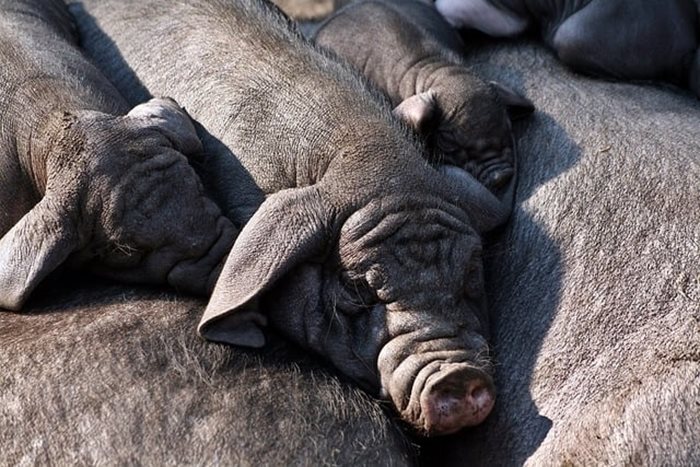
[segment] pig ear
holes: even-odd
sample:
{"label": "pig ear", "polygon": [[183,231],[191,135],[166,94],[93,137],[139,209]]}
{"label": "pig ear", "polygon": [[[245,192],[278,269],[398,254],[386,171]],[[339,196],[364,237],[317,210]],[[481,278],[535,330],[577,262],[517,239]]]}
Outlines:
{"label": "pig ear", "polygon": [[449,190],[456,203],[469,214],[474,226],[479,233],[485,233],[505,223],[510,215],[510,206],[500,200],[490,191],[465,170],[451,165],[442,165],[437,169],[448,181],[442,185]]}
{"label": "pig ear", "polygon": [[393,114],[397,117],[402,120],[419,134],[424,134],[428,132],[434,124],[439,115],[439,110],[434,91],[430,90],[429,91],[414,95],[404,100],[393,110]]}
{"label": "pig ear", "polygon": [[63,263],[78,246],[79,236],[67,210],[59,207],[49,196],[46,196],[9,231],[0,240],[0,308],[17,311],[21,309],[31,293],[45,277]]}
{"label": "pig ear", "polygon": [[242,230],[224,266],[198,328],[201,335],[210,340],[251,347],[261,347],[265,342],[261,327],[266,323],[267,319],[262,310],[256,310],[257,299],[294,267],[323,253],[331,237],[331,220],[317,187],[309,187],[284,190],[269,196]]}
{"label": "pig ear", "polygon": [[506,106],[510,119],[514,121],[529,116],[535,109],[534,105],[530,100],[514,91],[508,87],[492,80],[490,84],[496,91],[501,100]]}
{"label": "pig ear", "polygon": [[159,131],[170,140],[174,148],[186,155],[199,153],[203,151],[202,145],[190,118],[184,110],[171,98],[153,98],[147,102],[136,106],[129,112],[127,116]]}

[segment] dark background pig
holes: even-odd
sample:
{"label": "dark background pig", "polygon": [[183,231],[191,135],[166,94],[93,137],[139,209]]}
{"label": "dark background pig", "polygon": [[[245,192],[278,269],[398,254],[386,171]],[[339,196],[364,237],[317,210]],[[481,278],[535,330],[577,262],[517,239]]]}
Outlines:
{"label": "dark background pig", "polygon": [[358,69],[387,94],[395,108],[395,113],[422,134],[429,135],[429,140],[436,150],[433,156],[441,163],[452,164],[467,170],[490,189],[502,192],[512,177],[514,169],[514,148],[509,116],[521,116],[532,111],[531,103],[506,87],[484,81],[470,71],[463,60],[464,45],[459,36],[435,9],[431,3],[421,0],[356,0],[335,12],[319,26],[312,37],[316,43],[333,51]]}
{"label": "dark background pig", "polygon": [[19,310],[38,283],[65,262],[130,282],[167,283],[186,291],[203,293],[210,290],[234,238],[235,230],[216,205],[204,195],[203,186],[186,159],[203,149],[188,116],[171,100],[157,99],[130,109],[108,80],[79,52],[72,21],[64,3],[59,0],[1,0],[0,5],[0,183],[0,309]]}
{"label": "dark background pig", "polygon": [[547,50],[532,44],[484,45],[468,62],[483,76],[522,87],[538,109],[519,140],[520,172],[516,208],[500,242],[485,251],[499,398],[493,413],[484,425],[431,445],[422,455],[428,465],[565,465],[698,465],[700,461],[700,182],[700,104],[687,95],[667,88],[595,81],[566,71]]}
{"label": "dark background pig", "polygon": [[[491,410],[495,394],[490,376],[479,233],[494,227],[507,218],[507,208],[464,170],[457,176],[442,174],[428,164],[422,147],[409,131],[391,116],[391,108],[353,70],[313,47],[288,25],[290,21],[268,3],[243,0],[232,2],[196,0],[174,4],[166,0],[108,1],[76,2],[72,7],[81,28],[82,45],[133,103],[148,98],[149,92],[174,96],[201,125],[200,135],[211,158],[205,164],[213,177],[207,177],[229,215],[245,225],[232,250],[199,328],[203,335],[213,340],[248,346],[264,345],[263,327],[268,321],[295,341],[323,355],[359,384],[392,400],[403,418],[425,434],[445,434],[482,421]],[[246,197],[245,182],[253,196]]]}
{"label": "dark background pig", "polygon": [[698,44],[698,4],[693,0],[486,0],[436,0],[436,6],[455,27],[473,28],[494,36],[514,36],[533,26],[539,29],[546,43],[555,50],[562,61],[580,71],[614,78],[640,80],[665,79],[684,86],[688,85],[700,97],[700,58],[697,54]]}

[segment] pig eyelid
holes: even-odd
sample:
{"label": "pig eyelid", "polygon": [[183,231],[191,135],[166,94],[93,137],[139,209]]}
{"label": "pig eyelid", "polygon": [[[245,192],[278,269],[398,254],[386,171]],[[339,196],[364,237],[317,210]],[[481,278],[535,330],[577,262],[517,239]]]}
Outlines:
{"label": "pig eyelid", "polygon": [[368,284],[362,279],[351,280],[346,274],[341,274],[341,284],[345,292],[345,297],[349,303],[365,310],[369,310],[375,305],[379,303],[376,294]]}

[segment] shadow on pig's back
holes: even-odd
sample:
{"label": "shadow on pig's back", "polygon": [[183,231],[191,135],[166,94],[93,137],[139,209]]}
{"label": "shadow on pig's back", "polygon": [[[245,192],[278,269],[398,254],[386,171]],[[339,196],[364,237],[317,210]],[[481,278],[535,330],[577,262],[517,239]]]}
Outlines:
{"label": "shadow on pig's back", "polygon": [[529,44],[489,44],[473,50],[469,60],[483,76],[520,87],[539,109],[519,137],[519,182],[516,209],[508,227],[487,252],[487,284],[492,314],[492,341],[497,362],[496,379],[499,396],[494,412],[484,424],[451,437],[427,441],[421,456],[425,465],[484,465],[634,463],[656,464],[667,462],[686,464],[700,461],[700,267],[700,107],[690,95],[672,89],[592,80],[566,71],[545,49]]}
{"label": "shadow on pig's back", "polygon": [[250,352],[202,341],[194,331],[204,305],[202,301],[148,288],[135,288],[84,278],[53,278],[41,288],[25,314],[0,313],[0,446],[3,462],[40,464],[253,465],[335,465],[348,463],[405,465],[413,462],[411,447],[380,407],[367,396],[329,375],[317,361],[278,340],[259,352]]}

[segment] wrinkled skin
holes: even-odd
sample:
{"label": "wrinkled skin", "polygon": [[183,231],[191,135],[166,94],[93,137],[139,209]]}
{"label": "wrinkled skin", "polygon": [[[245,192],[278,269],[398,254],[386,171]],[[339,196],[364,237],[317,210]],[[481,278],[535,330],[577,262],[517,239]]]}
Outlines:
{"label": "wrinkled skin", "polygon": [[[245,225],[228,258],[201,323],[199,332],[211,340],[257,347],[266,342],[262,329],[268,322],[302,346],[316,350],[361,385],[392,400],[406,421],[424,434],[446,434],[484,421],[496,398],[488,360],[479,235],[506,220],[508,208],[462,169],[442,174],[426,163],[422,146],[391,115],[391,108],[353,71],[304,41],[280,12],[266,3],[250,1],[196,1],[173,4],[167,0],[95,1],[77,2],[70,7],[79,25],[82,46],[132,102],[142,101],[151,93],[173,95],[202,126],[199,133],[209,154],[207,184],[219,192],[217,199],[231,217]],[[225,195],[235,179],[235,203]]]}
{"label": "wrinkled skin", "polygon": [[700,96],[700,58],[698,54],[698,36],[699,26],[698,3],[690,0],[436,0],[436,7],[453,26],[476,29],[494,36],[514,36],[533,26],[539,28],[546,43],[555,50],[562,61],[577,70],[596,75],[631,80],[665,79],[684,86],[688,85],[695,94]]}
{"label": "wrinkled skin", "polygon": [[415,453],[399,429],[377,403],[357,389],[343,383],[307,353],[272,336],[270,345],[258,352],[207,343],[193,332],[206,302],[174,292],[97,280],[81,275],[65,274],[50,277],[24,307],[27,313],[0,313],[0,449],[3,465],[318,465],[411,465]]}
{"label": "wrinkled skin", "polygon": [[312,37],[316,43],[333,51],[358,69],[387,94],[395,108],[395,113],[420,133],[428,137],[440,162],[460,167],[468,171],[482,183],[501,195],[513,177],[515,160],[510,117],[524,116],[533,110],[530,102],[504,86],[484,81],[470,71],[461,56],[464,46],[459,36],[440,15],[431,4],[422,0],[357,0],[340,9],[318,27]]}
{"label": "wrinkled skin", "polygon": [[167,283],[184,291],[204,293],[211,288],[219,266],[233,241],[235,230],[212,201],[205,197],[202,186],[186,158],[203,150],[188,116],[171,100],[157,99],[138,106],[123,116],[129,108],[105,78],[81,55],[76,44],[69,14],[63,3],[51,0],[23,1],[0,1],[0,99],[4,102],[0,125],[0,204],[3,212],[0,223],[0,308],[19,310],[40,280],[65,262],[130,282]]}
{"label": "wrinkled skin", "polygon": [[530,43],[496,44],[486,42],[470,58],[470,65],[488,78],[521,85],[539,110],[518,139],[520,170],[516,207],[501,240],[484,251],[499,399],[487,423],[450,439],[438,440],[421,451],[426,465],[453,466],[476,465],[700,465],[700,223],[700,102],[668,86],[637,85],[593,80],[570,73],[543,47]]}

